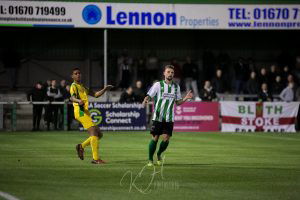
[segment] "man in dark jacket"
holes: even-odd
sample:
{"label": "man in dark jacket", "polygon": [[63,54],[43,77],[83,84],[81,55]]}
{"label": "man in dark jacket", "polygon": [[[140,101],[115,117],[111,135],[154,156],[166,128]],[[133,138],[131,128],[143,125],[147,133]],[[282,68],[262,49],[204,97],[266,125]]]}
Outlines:
{"label": "man in dark jacket", "polygon": [[[27,92],[27,100],[33,102],[40,102],[45,100],[45,93],[42,87],[42,83],[38,82],[39,83],[36,83],[34,88]],[[42,114],[43,106],[44,105],[37,104],[33,104],[33,127],[32,131],[40,130],[40,122]]]}
{"label": "man in dark jacket", "polygon": [[268,89],[268,87],[267,83],[262,83],[260,92],[258,94],[258,100],[263,102],[268,101],[270,102],[273,101],[273,97],[271,93]]}
{"label": "man in dark jacket", "polygon": [[[56,101],[56,102],[61,100],[62,96],[60,90],[61,89],[57,87],[57,83],[56,80],[52,80],[51,83],[51,87],[48,87],[47,93],[47,97],[50,102]],[[58,130],[58,126],[57,128],[58,122],[58,111],[59,105],[51,104],[50,105],[50,109],[48,115],[47,126],[47,130],[50,130],[50,122],[53,122],[55,131],[56,130]]]}
{"label": "man in dark jacket", "polygon": [[210,81],[205,81],[204,87],[200,92],[200,97],[202,101],[212,101],[216,99],[217,97],[215,92],[213,88],[210,83]]}
{"label": "man in dark jacket", "polygon": [[145,96],[145,91],[144,91],[142,82],[139,79],[137,82],[136,80],[136,85],[134,89],[133,90],[135,98],[135,101],[139,103],[142,103],[146,95]]}
{"label": "man in dark jacket", "polygon": [[[253,95],[257,95],[259,90],[259,86],[258,81],[256,77],[256,74],[253,70],[250,75],[250,79],[247,81],[247,85],[246,87],[247,89],[247,93]],[[257,101],[257,98],[251,98],[248,100]]]}
{"label": "man in dark jacket", "polygon": [[215,90],[215,92],[219,93],[223,93],[226,92],[227,88],[227,84],[224,78],[223,79],[222,71],[221,69],[217,69],[216,73],[216,77],[212,80],[212,85]]}
{"label": "man in dark jacket", "polygon": [[135,101],[135,96],[133,92],[133,89],[130,85],[121,95],[119,102],[122,103],[134,103]]}

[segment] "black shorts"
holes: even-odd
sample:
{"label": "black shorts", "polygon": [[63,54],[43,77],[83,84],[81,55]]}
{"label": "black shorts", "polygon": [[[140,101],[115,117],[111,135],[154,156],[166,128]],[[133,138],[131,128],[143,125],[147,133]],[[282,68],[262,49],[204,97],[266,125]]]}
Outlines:
{"label": "black shorts", "polygon": [[154,135],[152,136],[166,134],[170,136],[172,136],[173,128],[173,124],[175,123],[171,122],[167,122],[151,121],[153,122],[151,127],[150,134]]}

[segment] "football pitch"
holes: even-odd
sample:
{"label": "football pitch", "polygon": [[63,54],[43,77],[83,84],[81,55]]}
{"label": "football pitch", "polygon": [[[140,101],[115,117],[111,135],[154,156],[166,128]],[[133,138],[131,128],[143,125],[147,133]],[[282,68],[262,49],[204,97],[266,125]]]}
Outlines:
{"label": "football pitch", "polygon": [[162,167],[145,167],[148,156],[148,145],[150,138],[149,132],[117,132],[106,132],[100,143],[100,157],[109,163],[102,165],[90,165],[91,157],[90,147],[86,148],[84,162],[78,159],[75,150],[75,145],[87,138],[87,132],[1,132],[0,137],[0,191],[14,196],[20,199],[33,200],[54,199],[73,200],[86,199],[93,200],[130,199],[134,200],[147,199],[166,199],[179,200],[200,199],[207,200],[211,199],[234,200],[248,199],[255,200],[300,199],[300,134],[264,133],[229,134],[215,133],[174,133],[169,146],[165,154],[165,161]]}

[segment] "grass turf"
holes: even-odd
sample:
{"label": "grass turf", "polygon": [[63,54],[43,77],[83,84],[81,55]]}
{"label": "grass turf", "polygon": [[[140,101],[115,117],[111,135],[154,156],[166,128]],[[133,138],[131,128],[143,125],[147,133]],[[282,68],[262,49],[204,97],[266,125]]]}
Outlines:
{"label": "grass turf", "polygon": [[[21,199],[33,200],[38,199],[62,199],[66,200],[89,199],[97,200],[110,199],[199,199],[213,199],[234,200],[249,199],[253,200],[260,199],[264,200],[269,199],[275,200],[280,199],[299,199],[300,195],[300,134],[281,134],[251,133],[247,134],[195,133],[175,133],[165,154],[165,164],[163,168],[157,167],[153,182],[151,182],[153,168],[147,168],[142,171],[148,156],[148,144],[150,137],[146,132],[134,133],[106,133],[100,144],[100,153],[103,159],[110,163],[103,165],[90,165],[91,153],[90,146],[86,150],[84,162],[78,159],[75,152],[75,145],[87,137],[87,133],[75,132],[21,132],[13,133],[3,131],[0,135],[0,191],[9,193]],[[146,195],[136,189],[145,190],[148,185],[150,190],[145,191]],[[123,179],[121,187],[120,180],[126,172],[128,172]],[[132,178],[137,180],[131,182],[129,173],[132,173]]]}

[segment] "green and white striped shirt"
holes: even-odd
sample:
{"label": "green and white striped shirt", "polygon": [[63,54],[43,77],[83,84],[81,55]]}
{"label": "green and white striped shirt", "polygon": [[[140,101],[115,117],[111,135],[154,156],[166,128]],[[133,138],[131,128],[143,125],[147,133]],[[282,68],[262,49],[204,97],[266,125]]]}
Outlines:
{"label": "green and white striped shirt", "polygon": [[181,99],[181,97],[180,88],[178,84],[172,82],[172,83],[168,84],[163,80],[155,83],[150,89],[147,94],[149,97],[154,98],[154,111],[152,120],[161,122],[163,121],[170,122],[174,122],[174,107],[175,101],[177,101]]}

